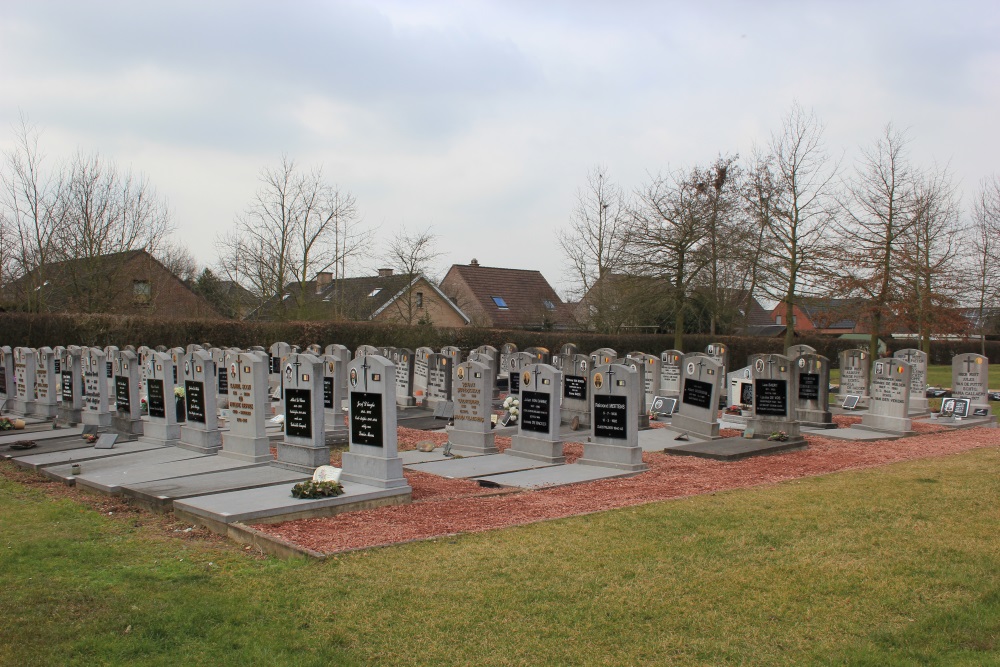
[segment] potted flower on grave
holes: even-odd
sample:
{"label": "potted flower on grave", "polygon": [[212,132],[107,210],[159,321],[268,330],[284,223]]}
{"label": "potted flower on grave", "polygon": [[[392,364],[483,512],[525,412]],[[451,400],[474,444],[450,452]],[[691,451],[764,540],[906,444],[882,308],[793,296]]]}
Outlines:
{"label": "potted flower on grave", "polygon": [[0,420],[0,431],[6,431],[14,429],[14,424],[10,419],[6,417],[2,417]]}
{"label": "potted flower on grave", "polygon": [[142,397],[140,400],[140,414],[148,414],[148,403],[146,397]]}
{"label": "potted flower on grave", "polygon": [[776,431],[771,434],[768,438],[769,441],[774,441],[783,442],[788,440],[788,436],[786,432],[782,431]]}
{"label": "potted flower on grave", "polygon": [[176,417],[178,422],[186,421],[185,394],[185,389],[179,386],[174,389],[176,412]]}
{"label": "potted flower on grave", "polygon": [[509,425],[517,422],[517,418],[519,413],[519,400],[513,396],[509,396],[503,401],[503,406],[507,413],[506,419],[504,421],[504,425]]}

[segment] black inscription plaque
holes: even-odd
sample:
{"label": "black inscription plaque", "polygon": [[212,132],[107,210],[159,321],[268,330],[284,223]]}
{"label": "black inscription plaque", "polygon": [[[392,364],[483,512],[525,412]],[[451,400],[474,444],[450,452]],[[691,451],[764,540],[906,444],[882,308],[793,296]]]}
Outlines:
{"label": "black inscription plaque", "polygon": [[280,357],[276,357],[269,355],[270,367],[270,373],[275,374],[280,374]]}
{"label": "black inscription plaque", "polygon": [[72,402],[73,395],[72,372],[68,371],[61,372],[61,395],[63,401]]}
{"label": "black inscription plaque", "polygon": [[53,361],[53,367],[54,373],[59,374],[61,371],[61,363],[57,356]]}
{"label": "black inscription plaque", "polygon": [[819,400],[819,384],[820,376],[817,374],[804,373],[799,375],[799,381],[798,398],[801,400]]}
{"label": "black inscription plaque", "polygon": [[752,406],[754,401],[753,386],[750,382],[741,383],[740,398],[740,403],[743,405]]}
{"label": "black inscription plaque", "polygon": [[220,395],[228,395],[228,371],[224,366],[220,365],[217,372],[217,393]]}
{"label": "black inscription plaque", "polygon": [[7,383],[7,378],[6,367],[0,364],[0,392],[6,393],[8,388]]}
{"label": "black inscription plaque", "polygon": [[705,409],[711,409],[711,399],[712,391],[714,384],[688,378],[685,380],[682,395],[682,403]]}
{"label": "black inscription plaque", "polygon": [[963,418],[968,416],[971,401],[968,399],[956,399],[954,407],[954,416]]}
{"label": "black inscription plaque", "polygon": [[119,413],[130,414],[131,409],[130,404],[130,387],[129,378],[124,376],[114,376],[115,384],[116,410]]}
{"label": "black inscription plaque", "polygon": [[307,389],[285,389],[285,433],[290,436],[308,438],[312,438],[312,406],[311,391]]}
{"label": "black inscription plaque", "polygon": [[377,393],[351,392],[350,406],[351,434],[351,443],[379,447],[383,447],[383,426],[382,395]]}
{"label": "black inscription plaque", "polygon": [[166,412],[166,406],[164,392],[164,385],[163,380],[155,379],[147,379],[147,389],[148,413],[150,417],[165,418]]}
{"label": "black inscription plaque", "polygon": [[185,404],[187,415],[187,420],[204,424],[206,423],[205,407],[204,400],[204,382],[185,381]]}
{"label": "black inscription plaque", "polygon": [[106,375],[109,379],[113,377],[113,362],[111,361],[107,361],[106,364]]}
{"label": "black inscription plaque", "polygon": [[509,372],[509,393],[514,394],[520,394],[520,372]]}
{"label": "black inscription plaque", "polygon": [[594,436],[618,439],[627,439],[628,435],[627,421],[627,397],[623,396],[594,395]]}
{"label": "black inscription plaque", "polygon": [[521,429],[527,431],[546,433],[550,431],[551,411],[550,394],[542,392],[525,391],[520,394],[520,411]]}
{"label": "black inscription plaque", "polygon": [[756,415],[773,416],[787,416],[787,381],[778,379],[765,379],[757,378],[755,382],[754,392],[755,402],[755,411]]}
{"label": "black inscription plaque", "polygon": [[587,400],[587,378],[580,376],[566,375],[564,378],[564,398],[570,399],[583,400]]}
{"label": "black inscription plaque", "polygon": [[323,381],[323,399],[324,409],[333,409],[334,407],[333,403],[334,385],[333,386],[334,378],[330,377],[325,377]]}

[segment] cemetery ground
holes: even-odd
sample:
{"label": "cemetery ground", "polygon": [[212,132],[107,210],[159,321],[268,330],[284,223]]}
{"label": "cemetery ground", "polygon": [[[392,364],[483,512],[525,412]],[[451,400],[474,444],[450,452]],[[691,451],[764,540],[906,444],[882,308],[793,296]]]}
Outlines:
{"label": "cemetery ground", "polygon": [[[825,475],[806,464],[811,450],[731,463],[675,459],[674,464],[726,471],[679,489],[679,498],[555,520],[334,555],[322,560],[275,560],[159,515],[136,510],[122,499],[88,495],[0,461],[0,663],[5,664],[654,664],[1000,664],[1000,508],[1000,453],[997,430],[975,429],[946,435],[938,432],[868,448],[873,456],[847,467],[866,467]],[[920,457],[883,466],[877,452],[908,449]],[[779,466],[782,459],[799,462],[777,475],[748,475],[748,466]],[[518,495],[528,498],[560,493],[560,489]],[[933,441],[961,443],[950,449]]]}

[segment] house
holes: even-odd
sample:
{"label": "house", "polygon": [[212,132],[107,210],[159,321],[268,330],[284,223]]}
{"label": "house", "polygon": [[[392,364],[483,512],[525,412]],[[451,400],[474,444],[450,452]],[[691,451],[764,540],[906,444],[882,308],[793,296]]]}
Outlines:
{"label": "house", "polygon": [[785,302],[779,302],[770,313],[771,324],[786,326],[792,324],[796,332],[831,335],[840,335],[848,333],[864,333],[868,331],[861,321],[864,311],[864,300],[854,298],[848,299],[801,297],[794,303],[790,323]]}
{"label": "house", "polygon": [[474,259],[467,265],[452,265],[439,286],[451,301],[467,313],[474,325],[490,328],[507,329],[568,329],[575,328],[573,309],[562,301],[539,271],[482,266]]}
{"label": "house", "polygon": [[342,320],[413,324],[429,324],[442,327],[460,327],[469,324],[469,317],[443,294],[438,287],[421,275],[411,276],[396,273],[391,269],[379,269],[375,276],[334,279],[331,273],[319,272],[313,281],[289,283],[280,298],[274,297],[248,316],[252,319],[319,320]]}
{"label": "house", "polygon": [[205,299],[193,290],[144,249],[50,263],[39,267],[7,285],[2,296],[8,309],[38,312],[101,313],[148,316],[166,319],[223,319],[222,315]]}

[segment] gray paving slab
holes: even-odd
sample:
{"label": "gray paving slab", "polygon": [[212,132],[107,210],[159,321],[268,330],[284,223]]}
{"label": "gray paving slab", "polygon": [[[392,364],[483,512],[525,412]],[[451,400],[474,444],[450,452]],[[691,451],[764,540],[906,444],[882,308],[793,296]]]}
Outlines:
{"label": "gray paving slab", "polygon": [[424,472],[448,478],[471,478],[550,466],[550,464],[525,458],[502,454],[454,458],[448,460],[409,465],[405,466],[409,470]]}
{"label": "gray paving slab", "polygon": [[[430,452],[422,452],[415,450],[404,451],[398,453],[405,467],[406,466],[421,463],[425,463],[439,461],[450,461],[453,457],[446,457],[443,453],[443,447],[438,447]],[[480,455],[472,454],[462,453],[461,456],[468,458]]]}
{"label": "gray paving slab", "polygon": [[[50,478],[73,484],[81,477],[92,480],[100,475],[106,476],[110,473],[137,469],[152,465],[202,457],[206,456],[204,454],[175,447],[161,447],[156,449],[125,454],[121,456],[84,460],[41,468],[42,474]],[[81,466],[81,473],[77,475],[72,474],[72,467],[77,464]]]}
{"label": "gray paving slab", "polygon": [[164,448],[162,446],[138,441],[116,443],[112,449],[97,449],[92,446],[84,448],[50,452],[33,455],[29,453],[23,456],[17,456],[10,459],[20,466],[37,469],[50,466],[103,458],[113,457]]}
{"label": "gray paving slab", "polygon": [[153,460],[143,460],[143,455],[137,455],[135,464],[115,467],[97,472],[86,470],[75,478],[76,485],[83,488],[88,488],[112,495],[121,494],[125,484],[162,480],[175,477],[192,476],[215,472],[234,470],[267,465],[266,463],[250,463],[216,455],[205,455],[167,461]]}
{"label": "gray paving slab", "polygon": [[292,484],[309,479],[309,475],[269,465],[227,470],[141,482],[129,482],[121,486],[124,495],[140,501],[156,509],[169,510],[176,500],[280,484]]}
{"label": "gray paving slab", "polygon": [[686,440],[675,440],[681,433],[666,427],[639,431],[638,436],[638,443],[643,451],[661,451],[666,448],[689,444],[692,442],[702,442],[702,439],[692,435],[688,435]]}
{"label": "gray paving slab", "polygon": [[664,453],[671,455],[681,455],[725,461],[734,461],[755,456],[775,454],[795,450],[806,449],[807,445],[804,440],[779,442],[760,439],[750,439],[738,437],[686,444],[682,446],[665,449]]}
{"label": "gray paving slab", "polygon": [[49,439],[75,436],[80,437],[83,431],[83,427],[75,427],[63,429],[50,429],[43,431],[31,432],[29,437],[24,430],[7,431],[0,435],[0,446],[21,440],[30,440],[39,441]]}
{"label": "gray paving slab", "polygon": [[38,440],[34,438],[23,438],[35,442],[36,446],[26,450],[22,449],[13,449],[10,444],[0,445],[0,457],[7,459],[28,455],[36,455],[44,453],[57,452],[87,448],[92,449],[93,445],[86,442],[78,436],[70,436],[58,439],[54,439]]}
{"label": "gray paving slab", "polygon": [[813,429],[801,428],[802,432],[823,437],[845,440],[866,441],[889,440],[895,440],[906,436],[902,434],[896,434],[872,431],[865,429],[857,428],[853,427],[833,429]]}
{"label": "gray paving slab", "polygon": [[477,477],[476,481],[490,485],[530,489],[549,488],[605,479],[634,476],[641,473],[632,472],[587,465],[567,464],[568,465],[556,465],[502,474]]}
{"label": "gray paving slab", "polygon": [[410,488],[383,489],[355,483],[343,483],[344,494],[332,498],[312,499],[297,499],[290,496],[293,484],[287,483],[178,500],[174,502],[174,511],[180,520],[198,519],[223,525],[236,522],[257,523],[281,521],[310,516],[319,516],[337,513],[338,508],[358,509],[358,505],[390,504],[394,498],[407,503],[411,494]]}

